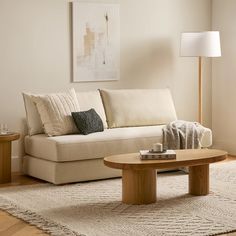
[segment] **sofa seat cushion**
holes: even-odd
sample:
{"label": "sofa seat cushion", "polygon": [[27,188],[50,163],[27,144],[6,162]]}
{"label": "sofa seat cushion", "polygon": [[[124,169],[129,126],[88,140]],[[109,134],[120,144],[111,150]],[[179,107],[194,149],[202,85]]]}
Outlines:
{"label": "sofa seat cushion", "polygon": [[136,152],[142,149],[151,148],[153,143],[162,141],[162,126],[149,126],[145,127],[134,127],[111,129],[105,129],[104,132],[94,133],[87,135],[66,135],[62,136],[48,137],[44,134],[40,134],[32,136],[26,136],[25,141],[25,147],[26,153],[32,156],[48,160],[59,162],[82,160],[101,158],[111,155],[118,154]]}
{"label": "sofa seat cushion", "polygon": [[[95,133],[84,136],[85,135],[69,135],[49,137],[44,134],[40,134],[32,136],[25,136],[25,147],[26,153],[32,156],[43,159],[57,162],[61,162],[83,160],[102,158],[106,156],[125,153],[137,152],[142,149],[150,149],[155,142],[162,142],[162,129],[165,125],[160,125],[158,126],[134,127],[110,129],[106,129],[101,133]],[[209,147],[212,143],[212,134],[211,130],[206,128],[201,141],[202,147]]]}

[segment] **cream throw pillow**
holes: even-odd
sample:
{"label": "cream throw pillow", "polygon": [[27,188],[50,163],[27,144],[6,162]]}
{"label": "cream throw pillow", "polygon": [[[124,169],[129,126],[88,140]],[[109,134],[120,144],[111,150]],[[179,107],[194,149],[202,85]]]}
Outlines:
{"label": "cream throw pillow", "polygon": [[138,126],[157,125],[166,124],[172,121],[177,119],[175,110],[170,91],[167,89],[129,89],[125,90],[100,90],[101,93],[106,114],[109,128],[124,127]]}
{"label": "cream throw pillow", "polygon": [[33,102],[32,95],[31,93],[22,93],[24,101],[25,109],[26,113],[26,117],[28,130],[28,134],[31,135],[39,134],[44,133],[43,126],[35,103]]}
{"label": "cream throw pillow", "polygon": [[55,136],[68,134],[75,133],[79,133],[75,125],[72,117],[70,112],[75,112],[80,110],[75,91],[74,89],[71,89],[69,93],[58,93],[42,95],[32,95],[33,100],[35,103],[39,113],[45,132],[49,136]]}

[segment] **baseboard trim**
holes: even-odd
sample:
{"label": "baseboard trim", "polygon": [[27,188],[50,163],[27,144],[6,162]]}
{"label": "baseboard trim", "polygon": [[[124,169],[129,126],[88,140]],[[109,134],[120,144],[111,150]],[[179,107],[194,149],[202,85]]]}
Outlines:
{"label": "baseboard trim", "polygon": [[230,154],[228,155],[236,156],[236,143],[234,142],[229,141],[215,140],[213,143],[213,148],[220,149],[222,149],[228,152]]}
{"label": "baseboard trim", "polygon": [[21,172],[22,168],[22,158],[18,156],[12,156],[11,171],[14,172]]}

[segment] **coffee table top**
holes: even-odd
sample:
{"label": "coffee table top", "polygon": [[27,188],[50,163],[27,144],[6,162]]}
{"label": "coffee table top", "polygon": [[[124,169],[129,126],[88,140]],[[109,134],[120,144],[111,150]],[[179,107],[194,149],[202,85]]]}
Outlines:
{"label": "coffee table top", "polygon": [[139,153],[124,154],[109,156],[104,158],[104,164],[109,167],[119,169],[144,169],[148,168],[157,169],[174,168],[186,166],[191,166],[208,164],[224,160],[227,156],[227,152],[222,150],[210,149],[189,149],[185,150],[176,150],[176,159],[172,160],[141,160]]}

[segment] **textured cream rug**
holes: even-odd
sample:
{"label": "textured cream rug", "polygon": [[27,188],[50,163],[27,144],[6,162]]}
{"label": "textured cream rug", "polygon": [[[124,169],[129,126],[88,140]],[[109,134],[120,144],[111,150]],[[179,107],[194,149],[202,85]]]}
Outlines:
{"label": "textured cream rug", "polygon": [[61,186],[54,186],[50,184],[45,184],[29,186],[11,187],[0,189],[0,208],[56,236],[63,235],[110,236],[155,236],[166,235],[170,236],[199,235],[215,235],[223,233],[236,231],[236,162],[231,162],[227,163],[217,164],[211,166],[211,193],[207,196],[203,196],[197,197],[188,195],[188,176],[181,172],[158,174],[158,200],[156,204],[134,206],[126,205],[121,203],[121,179],[99,181]]}

